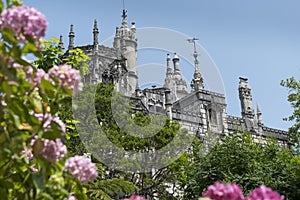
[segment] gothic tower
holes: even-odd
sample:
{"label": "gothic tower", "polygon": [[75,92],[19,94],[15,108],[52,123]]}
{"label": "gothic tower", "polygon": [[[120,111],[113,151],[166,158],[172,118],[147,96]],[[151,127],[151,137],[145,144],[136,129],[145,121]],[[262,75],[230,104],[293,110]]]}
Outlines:
{"label": "gothic tower", "polygon": [[138,83],[137,64],[137,47],[136,30],[135,23],[132,23],[131,27],[129,29],[128,24],[126,17],[127,17],[126,12],[128,12],[124,9],[123,8],[122,21],[122,26],[116,28],[116,34],[114,38],[114,41],[113,45],[115,49],[117,49],[118,53],[125,57],[127,61],[126,65],[128,72],[127,77],[128,75],[128,81],[129,89],[128,93],[131,94],[135,93],[135,91],[138,87]]}
{"label": "gothic tower", "polygon": [[242,117],[245,121],[247,130],[249,131],[253,131],[257,130],[257,125],[255,117],[253,105],[252,101],[252,97],[250,85],[248,84],[247,80],[249,79],[240,77],[239,87],[238,88],[240,101],[241,103],[241,111]]}
{"label": "gothic tower", "polygon": [[69,43],[68,50],[70,50],[74,49],[74,37],[75,39],[74,27],[72,23],[70,26],[69,39]]}

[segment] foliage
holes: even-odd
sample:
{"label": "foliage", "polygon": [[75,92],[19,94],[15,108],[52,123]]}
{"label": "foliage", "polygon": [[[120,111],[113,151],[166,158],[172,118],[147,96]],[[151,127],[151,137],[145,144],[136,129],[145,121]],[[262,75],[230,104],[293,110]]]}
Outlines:
{"label": "foliage", "polygon": [[[141,112],[134,112],[130,106],[130,102],[125,99],[120,95],[113,93],[114,85],[101,83],[97,87],[97,91],[95,97],[95,103],[98,123],[101,124],[100,128],[104,131],[107,137],[117,146],[124,149],[128,152],[154,152],[167,144],[179,133],[186,134],[186,130],[181,130],[178,121],[171,122],[168,118],[163,118],[148,116]],[[155,197],[161,199],[175,199],[179,194],[179,184],[178,179],[186,179],[184,172],[184,166],[189,163],[188,159],[189,155],[185,153],[169,166],[154,170],[147,173],[142,173],[125,171],[123,172],[110,169],[105,169],[107,177],[121,177],[135,184],[138,188],[137,193],[150,199]],[[128,163],[124,161],[119,164],[125,167],[134,165],[137,170],[142,169],[139,161]],[[133,126],[137,125],[144,131],[136,132]],[[88,146],[91,147],[100,143],[91,141]],[[87,121],[90,121],[90,115],[81,117]],[[79,99],[84,102],[85,95]],[[122,105],[126,100],[129,104],[127,105]],[[81,105],[84,103],[79,103],[77,104]],[[86,113],[90,113],[90,111],[86,111]],[[119,112],[114,112],[115,109]],[[151,133],[157,133],[154,135]]]}
{"label": "foliage", "polygon": [[294,144],[299,147],[300,141],[300,81],[298,81],[293,77],[290,78],[282,81],[281,84],[282,86],[286,87],[289,91],[288,100],[291,104],[291,106],[293,110],[293,112],[291,116],[285,119],[286,120],[293,121],[294,123],[294,125],[293,126],[289,128],[288,133],[289,131],[289,136],[291,140],[291,143]]}
{"label": "foliage", "polygon": [[[60,60],[56,55],[59,52],[54,48],[52,44],[46,44],[45,52],[41,52],[41,40],[46,27],[44,16],[34,9],[22,5],[17,1],[13,1],[7,0],[5,4],[0,0],[0,6],[1,20],[18,20],[6,25],[2,24],[0,31],[1,38],[0,43],[0,191],[1,199],[66,199],[73,194],[79,199],[87,199],[85,193],[85,189],[80,182],[64,169],[65,159],[65,146],[60,140],[64,131],[64,125],[57,115],[60,109],[60,102],[72,95],[68,84],[74,81],[72,78],[65,86],[60,85],[63,76],[68,78],[68,74],[59,74],[63,72],[57,71],[57,76],[50,73],[46,73],[42,68],[47,70],[54,64],[59,64]],[[29,55],[39,59],[33,65],[24,58]],[[71,69],[67,73],[77,76],[77,70]],[[14,9],[21,12],[17,14],[10,9]],[[19,25],[11,29],[9,26],[16,24],[14,25]],[[41,57],[46,54],[49,57]],[[59,65],[56,69],[62,69]],[[77,65],[80,63],[73,63]]]}
{"label": "foliage", "polygon": [[299,170],[300,166],[295,164],[296,160],[299,160],[299,155],[294,155],[293,151],[283,147],[270,139],[266,144],[259,143],[255,143],[249,133],[237,132],[224,138],[219,142],[204,156],[193,163],[191,165],[186,171],[189,178],[185,192],[185,199],[195,199],[202,193],[207,186],[212,184],[217,181],[238,183],[246,194],[251,190],[263,184],[279,192],[289,199],[296,199],[300,194],[300,190],[295,188],[297,187],[296,181],[299,180],[300,175]]}
{"label": "foliage", "polygon": [[136,192],[138,188],[132,183],[119,178],[115,178],[103,180],[99,178],[93,183],[89,184],[86,185],[87,189],[87,194],[89,197],[89,199],[95,199],[110,200],[113,198],[117,198],[127,196],[132,194]]}

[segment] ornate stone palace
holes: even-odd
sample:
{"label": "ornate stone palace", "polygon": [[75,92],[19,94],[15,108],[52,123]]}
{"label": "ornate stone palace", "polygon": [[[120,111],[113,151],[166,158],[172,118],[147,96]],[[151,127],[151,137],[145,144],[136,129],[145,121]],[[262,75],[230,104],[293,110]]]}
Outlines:
{"label": "ornate stone palace", "polygon": [[[243,130],[251,132],[255,140],[264,140],[270,136],[274,137],[281,143],[288,144],[286,131],[271,128],[264,125],[262,118],[262,114],[258,106],[255,113],[252,99],[251,88],[246,78],[239,78],[239,85],[238,89],[241,106],[241,116],[231,116],[227,114],[225,96],[221,94],[211,91],[205,89],[202,75],[198,65],[198,54],[195,47],[194,55],[195,66],[190,93],[187,88],[187,83],[181,75],[179,57],[174,53],[173,58],[168,54],[166,58],[166,73],[163,87],[159,88],[152,88],[140,89],[138,85],[137,56],[137,43],[135,22],[129,28],[125,13],[127,11],[123,10],[122,21],[122,25],[116,29],[112,48],[98,44],[98,36],[99,32],[98,28],[97,21],[94,22],[93,35],[93,44],[89,45],[75,47],[82,49],[91,59],[89,62],[89,72],[83,81],[95,84],[101,82],[107,83],[111,82],[115,84],[117,89],[127,96],[134,100],[134,110],[140,110],[147,114],[156,113],[163,113],[171,119],[179,121],[182,127],[188,129],[189,133],[196,134],[199,138],[204,138],[208,131],[219,134],[224,134],[238,130]],[[70,26],[68,50],[74,49],[74,35],[73,25]],[[62,36],[59,44],[63,49]],[[195,42],[194,38],[191,42]]]}

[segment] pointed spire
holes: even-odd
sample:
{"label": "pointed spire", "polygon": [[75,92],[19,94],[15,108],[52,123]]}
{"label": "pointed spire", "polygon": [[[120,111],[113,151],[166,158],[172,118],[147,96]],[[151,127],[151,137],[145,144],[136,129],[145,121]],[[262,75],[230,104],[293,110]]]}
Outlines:
{"label": "pointed spire", "polygon": [[126,16],[127,18],[127,10],[125,8],[125,1],[123,0],[123,5],[122,16],[121,14],[122,18],[122,27],[127,28],[128,27],[127,24],[128,24],[127,21]]}
{"label": "pointed spire", "polygon": [[94,21],[93,36],[93,45],[96,46],[98,45],[98,38],[99,32],[96,18]]}
{"label": "pointed spire", "polygon": [[188,42],[193,43],[194,47],[194,54],[193,52],[195,68],[193,79],[191,82],[191,86],[192,90],[197,91],[200,89],[204,89],[204,87],[202,75],[200,71],[199,66],[198,54],[196,46],[196,40],[199,40],[196,38],[191,38],[193,39],[188,39]]}
{"label": "pointed spire", "polygon": [[61,52],[62,51],[64,50],[63,37],[64,36],[60,35],[59,43],[58,46]]}
{"label": "pointed spire", "polygon": [[262,114],[260,110],[258,103],[257,105],[257,114],[260,115]]}
{"label": "pointed spire", "polygon": [[74,49],[74,36],[75,38],[74,28],[73,24],[70,25],[69,40],[69,44],[68,49],[70,50]]}
{"label": "pointed spire", "polygon": [[172,73],[171,61],[170,54],[167,54],[167,75],[171,75]]}
{"label": "pointed spire", "polygon": [[173,72],[171,64],[171,59],[170,54],[167,54],[167,59],[166,57],[167,65],[166,76],[164,82],[164,88],[166,88],[170,91],[168,93],[166,90],[166,106],[170,106],[172,102],[176,100],[176,84],[175,80],[173,76]]}
{"label": "pointed spire", "polygon": [[258,125],[263,125],[262,114],[261,110],[260,109],[258,103],[257,105],[257,119]]}

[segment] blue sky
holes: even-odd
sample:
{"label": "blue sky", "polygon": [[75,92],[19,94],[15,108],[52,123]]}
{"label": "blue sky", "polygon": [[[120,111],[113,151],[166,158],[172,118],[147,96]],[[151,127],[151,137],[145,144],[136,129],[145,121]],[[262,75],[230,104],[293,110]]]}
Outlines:
{"label": "blue sky", "polygon": [[[219,1],[215,0],[188,0],[184,1],[158,0],[147,1],[137,0],[127,0],[125,4],[128,11],[128,21],[135,21],[137,28],[150,27],[160,27],[175,30],[191,37],[199,38],[198,44],[202,46],[208,53],[218,68],[224,83],[228,107],[226,112],[231,115],[240,116],[240,103],[238,97],[238,76],[247,77],[252,88],[254,106],[258,103],[262,112],[265,125],[276,128],[286,129],[291,125],[281,119],[290,115],[292,111],[286,99],[288,94],[286,89],[280,86],[280,80],[293,76],[300,79],[300,1],[294,0],[265,0],[261,1],[257,0],[248,1],[236,0]],[[100,42],[112,36],[115,32],[115,27],[121,25],[121,12],[123,4],[121,0],[108,1],[100,0],[79,1],[75,0],[71,1],[53,0],[49,1],[25,0],[25,4],[36,8],[45,14],[49,24],[46,38],[57,37],[62,33],[66,47],[69,24],[74,24],[76,37],[74,41],[76,45],[92,44],[92,28],[94,19],[98,20],[100,32],[99,38]],[[165,52],[157,52],[144,57],[138,62],[153,62],[165,65]],[[189,76],[186,83],[190,83]],[[182,72],[186,69],[182,67]]]}

